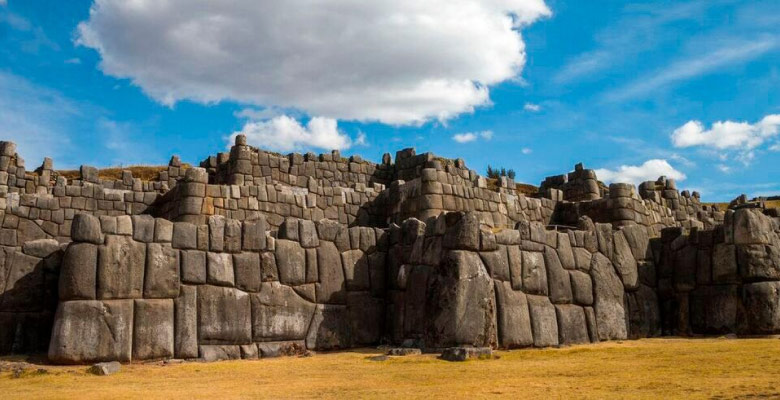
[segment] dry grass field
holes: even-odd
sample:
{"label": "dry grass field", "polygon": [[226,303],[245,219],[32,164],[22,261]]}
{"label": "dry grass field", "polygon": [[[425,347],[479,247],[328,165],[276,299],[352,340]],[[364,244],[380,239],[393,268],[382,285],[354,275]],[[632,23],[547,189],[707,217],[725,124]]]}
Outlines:
{"label": "dry grass field", "polygon": [[125,365],[119,373],[106,377],[88,375],[85,367],[31,366],[17,377],[7,369],[0,372],[0,396],[4,399],[36,399],[263,398],[413,398],[436,399],[512,397],[529,398],[780,398],[780,341],[776,338],[750,339],[680,339],[671,338],[606,343],[557,349],[499,352],[499,359],[452,363],[439,360],[433,355],[393,357],[386,361],[370,361],[370,356],[381,354],[377,349],[321,354],[305,358],[287,358],[209,363],[187,363],[163,365],[159,363]]}

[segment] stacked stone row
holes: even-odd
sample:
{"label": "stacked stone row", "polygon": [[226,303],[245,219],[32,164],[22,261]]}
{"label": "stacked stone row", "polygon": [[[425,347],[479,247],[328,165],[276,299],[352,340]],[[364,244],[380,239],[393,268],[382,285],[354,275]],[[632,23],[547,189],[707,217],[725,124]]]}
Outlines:
{"label": "stacked stone row", "polygon": [[576,165],[574,171],[565,174],[548,177],[540,184],[540,192],[547,193],[549,189],[554,189],[562,191],[563,200],[570,201],[590,201],[602,198],[603,194],[598,182],[595,171],[591,169],[585,169],[581,163]]}
{"label": "stacked stone row", "polygon": [[717,334],[730,333],[753,334],[771,334],[780,332],[780,240],[778,236],[778,219],[766,215],[759,209],[744,208],[728,211],[725,215],[725,223],[712,230],[693,230],[686,236],[681,228],[670,228],[663,231],[661,260],[658,271],[660,304],[664,312],[664,334]]}
{"label": "stacked stone row", "polygon": [[385,220],[384,211],[380,204],[372,204],[378,197],[383,188],[377,183],[372,189],[357,183],[354,188],[319,186],[313,178],[309,179],[309,186],[305,188],[291,187],[280,183],[255,186],[224,185],[208,184],[208,176],[206,170],[201,168],[191,168],[173,190],[167,193],[155,210],[155,215],[164,217],[171,220],[198,222],[211,215],[220,215],[238,220],[254,219],[264,215],[272,226],[277,227],[288,217],[300,218],[310,220],[331,219],[346,225],[358,221],[363,225],[375,225]]}
{"label": "stacked stone row", "polygon": [[365,227],[347,228],[335,222],[287,219],[278,231],[270,232],[264,219],[240,222],[213,215],[203,226],[145,216],[96,217],[79,213],[73,221],[72,242],[64,252],[59,283],[59,301],[49,351],[50,360],[62,363],[80,363],[107,360],[125,361],[167,358],[202,358],[210,360],[271,356],[310,349],[330,349],[377,343],[383,331],[384,313],[384,261],[387,246],[384,231]]}

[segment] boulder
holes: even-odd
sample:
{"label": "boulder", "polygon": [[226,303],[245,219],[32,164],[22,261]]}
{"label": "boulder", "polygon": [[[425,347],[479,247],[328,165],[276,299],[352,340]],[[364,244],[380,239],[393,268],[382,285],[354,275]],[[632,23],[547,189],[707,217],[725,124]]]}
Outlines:
{"label": "boulder", "polygon": [[572,302],[572,293],[570,280],[568,271],[563,268],[558,257],[557,253],[554,249],[547,247],[544,253],[544,259],[547,272],[547,279],[549,287],[549,297],[552,302],[558,304],[567,304]]}
{"label": "boulder", "polygon": [[231,360],[237,360],[241,359],[241,351],[239,345],[200,345],[199,350],[200,358],[204,361],[209,362]]}
{"label": "boulder", "polygon": [[638,286],[638,273],[636,260],[622,230],[614,232],[613,243],[614,244],[612,261],[615,268],[618,272],[626,290],[635,290]]}
{"label": "boulder", "polygon": [[595,253],[592,258],[591,275],[593,285],[594,305],[600,340],[621,340],[627,338],[626,323],[624,305],[624,290],[622,282],[616,273],[609,259],[600,253]]}
{"label": "boulder", "polygon": [[346,289],[344,273],[341,262],[341,256],[335,245],[331,242],[323,241],[317,251],[317,261],[320,277],[320,281],[316,287],[316,297],[318,303],[337,304],[344,304],[346,300]]}
{"label": "boulder", "polygon": [[316,350],[323,350],[344,349],[351,346],[351,335],[347,309],[347,306],[337,305],[317,304],[306,338],[306,348]]}
{"label": "boulder", "polygon": [[742,291],[742,300],[743,310],[739,328],[741,332],[753,334],[774,334],[780,332],[780,282],[759,282],[744,285]]}
{"label": "boulder", "polygon": [[426,316],[430,324],[426,344],[432,347],[446,347],[466,345],[471,346],[491,346],[496,344],[495,317],[495,299],[493,282],[477,253],[459,250],[454,250],[446,253],[439,269],[431,277],[429,296],[429,309],[436,311]]}
{"label": "boulder", "polygon": [[293,289],[276,282],[263,282],[258,293],[250,295],[252,308],[252,326],[253,338],[254,342],[273,341],[303,340],[306,336],[308,327],[314,313],[315,305],[302,299]]}
{"label": "boulder", "polygon": [[253,252],[245,252],[241,253],[233,254],[233,261],[236,287],[247,292],[256,292],[260,290],[262,280],[260,258],[260,254]]}
{"label": "boulder", "polygon": [[133,300],[100,301],[96,300],[62,301],[58,306],[54,321],[48,355],[49,361],[59,364],[82,364],[91,362],[112,361],[129,362],[131,358],[133,315]]}
{"label": "boulder", "polygon": [[118,361],[112,361],[110,362],[105,362],[93,364],[88,370],[89,373],[94,375],[101,376],[106,376],[114,374],[120,371],[121,365]]}
{"label": "boulder", "polygon": [[225,343],[238,343],[245,344],[251,342],[252,326],[250,296],[246,293],[233,288],[206,285],[202,285],[197,287],[198,311],[198,327],[199,343],[210,341]]}
{"label": "boulder", "polygon": [[534,294],[546,296],[548,292],[547,272],[545,267],[545,263],[543,254],[539,252],[523,251],[522,254],[522,273],[523,291],[528,294]]}
{"label": "boulder", "polygon": [[182,285],[179,296],[174,300],[174,357],[181,359],[198,358],[198,330],[197,307],[197,286]]}
{"label": "boulder", "polygon": [[73,300],[94,300],[96,296],[98,246],[88,243],[71,243],[67,248],[63,257],[59,280],[59,298],[62,301]]}
{"label": "boulder", "polygon": [[136,299],[134,304],[133,333],[133,348],[132,352],[134,360],[142,360],[168,358],[174,357],[174,303],[172,299]]}
{"label": "boulder", "polygon": [[174,298],[178,296],[179,292],[180,278],[179,251],[171,248],[168,244],[151,243],[147,245],[147,252],[146,271],[144,277],[144,298]]}
{"label": "boulder", "polygon": [[492,358],[492,349],[489,347],[451,347],[445,349],[439,358],[446,361],[461,362],[471,359],[488,359]]}
{"label": "boulder", "polygon": [[122,298],[129,299],[142,297],[143,292],[144,274],[147,248],[145,244],[134,241],[130,236],[121,236],[107,235],[106,244],[98,247],[98,271],[97,298],[102,299],[113,299]]}
{"label": "boulder", "polygon": [[563,345],[567,345],[589,343],[589,338],[587,324],[585,314],[583,308],[577,305],[559,304],[555,304],[555,311],[557,319],[559,343]]}
{"label": "boulder", "polygon": [[102,231],[99,219],[92,215],[81,213],[74,215],[71,226],[71,237],[74,242],[83,242],[97,244],[103,244]]}
{"label": "boulder", "polygon": [[557,320],[555,308],[548,298],[543,296],[527,295],[534,346],[537,347],[544,347],[557,346],[559,343],[559,338]]}
{"label": "boulder", "polygon": [[496,311],[498,335],[498,343],[501,348],[509,349],[527,347],[534,344],[534,340],[531,325],[528,305],[525,294],[519,291],[513,290],[509,282],[495,282],[496,300]]}
{"label": "boulder", "polygon": [[284,239],[276,240],[276,248],[275,252],[276,258],[276,263],[279,273],[280,281],[285,284],[292,285],[297,285],[304,284],[306,280],[306,265],[305,252],[298,242]]}
{"label": "boulder", "polygon": [[219,253],[207,252],[207,282],[212,285],[233,286],[235,283],[235,278],[231,255],[227,253]]}
{"label": "boulder", "polygon": [[265,358],[285,356],[301,355],[306,353],[306,348],[305,341],[299,341],[264,342],[257,343],[257,347],[259,352],[260,357]]}

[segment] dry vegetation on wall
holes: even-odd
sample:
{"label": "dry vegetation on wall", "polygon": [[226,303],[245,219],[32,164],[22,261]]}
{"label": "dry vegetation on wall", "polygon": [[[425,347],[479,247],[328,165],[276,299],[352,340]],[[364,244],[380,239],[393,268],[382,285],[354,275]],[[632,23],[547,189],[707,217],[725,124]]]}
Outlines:
{"label": "dry vegetation on wall", "polygon": [[546,399],[575,397],[600,399],[621,397],[642,398],[780,398],[780,385],[777,380],[780,351],[777,338],[728,340],[730,339],[649,339],[553,349],[499,352],[500,359],[451,363],[436,359],[434,355],[400,357],[378,362],[368,359],[381,353],[375,349],[322,354],[303,358],[286,358],[208,363],[162,364],[158,363],[124,365],[118,374],[106,377],[93,376],[86,373],[86,367],[56,367],[31,365],[15,379],[7,366],[0,374],[0,384],[5,399],[26,398],[44,399],[135,398],[334,398],[423,398],[428,399],[477,398],[497,396]]}
{"label": "dry vegetation on wall", "polygon": [[[100,179],[111,180],[121,180],[123,171],[128,170],[132,172],[134,178],[139,178],[143,181],[150,181],[157,180],[160,172],[167,171],[168,167],[164,166],[134,165],[136,166],[118,167],[111,167],[98,170],[98,175]],[[59,176],[63,176],[69,180],[80,179],[80,170],[61,170],[56,172]],[[191,167],[189,164],[182,164],[182,169],[185,170]]]}

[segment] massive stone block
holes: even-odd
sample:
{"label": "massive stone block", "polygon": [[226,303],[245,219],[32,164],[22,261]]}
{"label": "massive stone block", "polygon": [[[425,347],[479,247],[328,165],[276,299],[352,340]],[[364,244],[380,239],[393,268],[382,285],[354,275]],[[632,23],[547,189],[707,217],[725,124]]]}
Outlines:
{"label": "massive stone block", "polygon": [[368,265],[368,257],[360,250],[349,250],[341,254],[347,290],[358,291],[368,290],[370,287],[370,281]]}
{"label": "massive stone block", "polygon": [[174,301],[174,312],[175,316],[174,325],[174,357],[185,359],[198,357],[198,346],[197,291],[197,286],[182,285],[180,289],[180,294]]}
{"label": "massive stone block", "polygon": [[635,259],[630,247],[622,231],[616,231],[614,234],[614,246],[612,262],[615,268],[618,272],[624,285],[627,290],[635,290],[638,286],[638,275],[636,259]]}
{"label": "massive stone block", "polygon": [[236,287],[242,290],[250,292],[256,292],[260,290],[262,280],[260,258],[260,254],[253,252],[244,252],[244,253],[233,254],[233,260],[235,276]]}
{"label": "massive stone block", "polygon": [[347,306],[337,305],[317,304],[306,338],[306,345],[307,349],[324,350],[343,349],[351,346],[352,340]]}
{"label": "massive stone block", "polygon": [[231,286],[235,285],[235,277],[231,254],[225,253],[217,253],[209,252],[207,255],[207,282],[212,285]]}
{"label": "massive stone block", "polygon": [[644,285],[640,285],[637,291],[626,293],[626,311],[628,315],[628,332],[629,338],[636,339],[661,335],[661,328],[660,311],[656,294],[654,290]]}
{"label": "massive stone block", "polygon": [[133,300],[100,301],[96,300],[78,300],[59,303],[56,315],[48,355],[49,360],[55,363],[70,364],[80,364],[104,361],[115,361],[126,362],[131,361],[133,316]]}
{"label": "massive stone block", "polygon": [[627,339],[626,323],[624,305],[624,290],[622,282],[616,273],[610,261],[600,253],[595,253],[592,259],[591,270],[591,275],[594,288],[594,305],[600,340],[621,339]]}
{"label": "massive stone block", "polygon": [[370,292],[350,292],[347,296],[347,308],[350,324],[350,330],[352,334],[352,340],[355,345],[370,345],[379,343],[384,331],[385,311],[385,305],[383,300],[372,296]]}
{"label": "massive stone block", "polygon": [[542,253],[529,251],[522,251],[522,273],[523,291],[528,294],[544,295],[545,297],[548,293],[547,272],[545,266],[544,257]]}
{"label": "massive stone block", "polygon": [[581,305],[588,306],[593,304],[593,287],[590,275],[581,271],[572,270],[574,271],[568,271],[570,276],[572,295],[574,303]]}
{"label": "massive stone block", "polygon": [[780,280],[780,248],[773,245],[768,245],[754,244],[752,245],[743,245],[737,247],[737,254],[739,266],[739,270],[742,280],[749,282],[755,281],[774,280],[772,281]]}
{"label": "massive stone block", "polygon": [[72,243],[68,247],[63,258],[59,281],[59,298],[64,301],[69,300],[87,300],[96,299],[98,246],[88,243]]}
{"label": "massive stone block", "polygon": [[259,293],[251,294],[253,340],[257,342],[274,341],[301,340],[305,338],[314,313],[315,305],[303,299],[291,288],[276,282],[264,282],[261,286]]}
{"label": "massive stone block", "polygon": [[174,301],[170,299],[136,299],[134,304],[133,337],[133,347],[132,354],[134,360],[160,359],[173,357],[174,353]]}
{"label": "massive stone block", "polygon": [[742,301],[743,309],[739,328],[741,332],[755,334],[767,334],[780,332],[780,282],[758,282],[744,285],[742,289]]}
{"label": "massive stone block", "polygon": [[568,272],[562,267],[556,251],[547,246],[544,253],[544,259],[547,272],[547,281],[549,285],[549,297],[552,302],[558,304],[567,304],[572,302],[572,290]]}
{"label": "massive stone block", "polygon": [[202,285],[197,288],[198,308],[198,335],[200,343],[223,344],[246,344],[251,342],[252,333],[250,296],[245,292],[232,288],[207,285]]}
{"label": "massive stone block", "polygon": [[181,273],[181,279],[183,283],[201,284],[205,284],[207,279],[207,261],[206,252],[194,250],[183,250],[180,255]]}
{"label": "massive stone block", "polygon": [[479,256],[473,252],[454,250],[446,254],[440,267],[432,277],[428,306],[434,311],[426,317],[430,320],[427,338],[431,347],[448,347],[466,345],[482,347],[496,345],[496,333],[494,321],[495,305],[494,284]]}
{"label": "massive stone block", "polygon": [[341,261],[341,256],[335,245],[331,242],[323,241],[317,251],[317,259],[320,281],[317,285],[316,290],[317,291],[316,298],[318,303],[335,304],[344,304],[346,300],[346,289],[344,273]]}
{"label": "massive stone block", "polygon": [[97,295],[99,299],[140,298],[143,293],[146,253],[146,244],[134,241],[131,237],[109,235],[106,239],[106,245],[99,247],[98,274]]}
{"label": "massive stone block", "polygon": [[533,331],[532,333],[529,310],[525,294],[519,291],[513,290],[509,282],[495,282],[497,317],[498,343],[500,347],[509,349],[514,348],[528,347],[534,344]]}
{"label": "massive stone block", "polygon": [[743,208],[735,211],[733,217],[733,226],[734,244],[739,245],[750,245],[769,244],[778,236],[774,233],[771,219],[763,214],[757,209]]}
{"label": "massive stone block", "polygon": [[180,278],[179,251],[173,249],[167,244],[149,243],[147,249],[146,271],[144,277],[145,281],[144,286],[144,298],[174,298],[178,296],[179,292]]}
{"label": "massive stone block", "polygon": [[542,347],[557,346],[559,343],[559,338],[557,320],[555,308],[548,298],[543,296],[528,295],[527,298],[529,309],[530,318],[533,335],[533,342],[535,347]]}
{"label": "massive stone block", "polygon": [[556,304],[555,311],[557,319],[558,327],[559,343],[565,345],[588,343],[590,341],[588,331],[585,313],[582,307],[574,305]]}
{"label": "massive stone block", "polygon": [[280,281],[285,284],[292,285],[297,285],[304,284],[306,280],[306,263],[305,252],[298,242],[289,240],[280,239],[276,243],[276,264],[278,268]]}
{"label": "massive stone block", "polygon": [[690,305],[691,327],[694,333],[701,334],[716,334],[733,333],[736,329],[738,315],[738,311],[740,303],[738,285],[718,285],[716,286],[701,286],[691,292],[690,299]]}

